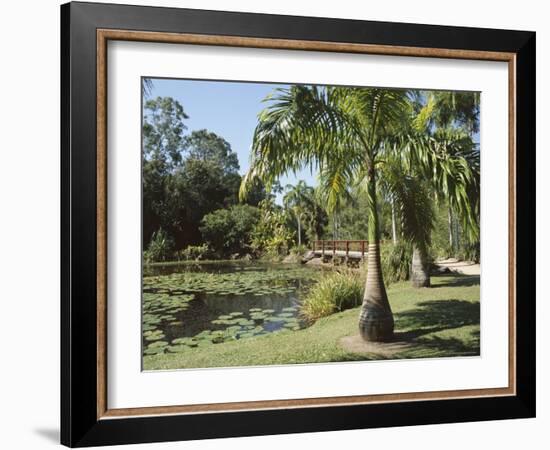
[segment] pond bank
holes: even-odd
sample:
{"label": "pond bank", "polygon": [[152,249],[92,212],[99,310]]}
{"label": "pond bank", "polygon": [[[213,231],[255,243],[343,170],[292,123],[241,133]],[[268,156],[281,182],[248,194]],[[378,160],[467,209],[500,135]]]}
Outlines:
{"label": "pond bank", "polygon": [[320,319],[310,327],[297,331],[282,331],[246,339],[215,344],[200,348],[188,348],[181,352],[145,356],[143,360],[145,370],[241,366],[369,360],[380,359],[417,358],[479,355],[479,276],[448,275],[432,277],[433,288],[413,289],[408,282],[393,284],[387,290],[394,313],[397,339],[405,339],[410,345],[403,347],[397,346],[395,351],[373,349],[372,353],[350,351],[341,345],[341,339],[357,334],[358,307]]}

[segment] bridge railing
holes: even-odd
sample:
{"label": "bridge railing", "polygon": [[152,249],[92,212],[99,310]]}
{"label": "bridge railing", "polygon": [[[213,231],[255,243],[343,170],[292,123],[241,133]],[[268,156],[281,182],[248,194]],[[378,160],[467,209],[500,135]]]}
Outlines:
{"label": "bridge railing", "polygon": [[318,252],[320,251],[323,256],[332,254],[334,256],[338,252],[345,252],[348,257],[350,252],[360,252],[362,258],[368,252],[368,240],[317,240],[313,242],[313,252]]}

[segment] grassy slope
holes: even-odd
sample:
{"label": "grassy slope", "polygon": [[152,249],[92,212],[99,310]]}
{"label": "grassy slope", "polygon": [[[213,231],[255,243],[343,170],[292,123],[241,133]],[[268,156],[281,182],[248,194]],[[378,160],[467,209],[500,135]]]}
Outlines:
{"label": "grassy slope", "polygon": [[[395,284],[389,287],[388,294],[395,318],[396,339],[410,341],[415,344],[391,358],[408,358],[475,355],[479,354],[479,276],[446,276],[432,277],[433,288],[413,289],[408,282]],[[286,331],[244,340],[190,349],[182,353],[145,356],[144,361],[144,370],[208,367],[219,367],[366,360],[383,358],[376,354],[369,355],[350,353],[340,348],[338,342],[341,337],[357,334],[357,323],[359,307],[318,320],[312,327],[298,331]]]}

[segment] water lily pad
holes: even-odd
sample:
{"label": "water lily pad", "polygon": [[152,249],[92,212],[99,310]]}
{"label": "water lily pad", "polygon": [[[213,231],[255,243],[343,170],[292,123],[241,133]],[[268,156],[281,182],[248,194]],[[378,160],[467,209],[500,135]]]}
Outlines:
{"label": "water lily pad", "polygon": [[197,338],[207,337],[211,334],[211,330],[203,330],[203,331],[199,333],[194,337]]}
{"label": "water lily pad", "polygon": [[258,320],[263,320],[267,318],[268,316],[262,313],[253,313],[250,315],[250,319],[255,321]]}
{"label": "water lily pad", "polygon": [[237,322],[238,325],[243,326],[254,325],[254,321],[253,320],[243,319],[239,319]]}
{"label": "water lily pad", "polygon": [[167,347],[167,351],[171,353],[179,353],[187,350],[189,347],[185,345],[177,345],[175,346],[171,346]]}
{"label": "water lily pad", "polygon": [[164,353],[164,349],[163,347],[160,347],[156,348],[148,348],[142,352],[146,355],[154,355]]}
{"label": "water lily pad", "polygon": [[149,344],[147,348],[155,348],[164,347],[168,346],[168,342],[164,341],[157,341],[150,344]]}
{"label": "water lily pad", "polygon": [[281,317],[279,317],[271,316],[266,319],[266,321],[275,323],[284,322],[285,322],[285,318]]}
{"label": "water lily pad", "polygon": [[254,337],[254,333],[250,332],[246,332],[246,333],[239,334],[239,338],[242,339],[244,339]]}
{"label": "water lily pad", "polygon": [[145,340],[148,341],[157,341],[162,339],[166,336],[162,333],[160,334],[153,334],[145,337]]}

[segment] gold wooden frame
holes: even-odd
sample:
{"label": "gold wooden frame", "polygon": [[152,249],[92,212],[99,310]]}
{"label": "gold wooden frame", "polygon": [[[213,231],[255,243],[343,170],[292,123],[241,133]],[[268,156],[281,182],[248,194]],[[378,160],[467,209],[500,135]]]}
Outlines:
{"label": "gold wooden frame", "polygon": [[[302,408],[306,407],[339,406],[359,404],[504,396],[516,396],[516,300],[515,296],[516,274],[516,189],[515,170],[516,148],[515,140],[516,118],[516,57],[515,53],[379,45],[239,37],[231,36],[186,34],[104,29],[97,29],[97,353],[97,419],[109,419],[122,417],[179,414],[213,413],[250,410]],[[498,388],[440,391],[392,394],[256,401],[171,406],[109,409],[107,403],[107,366],[106,362],[107,342],[107,218],[107,44],[109,40],[132,41],[278,49],[390,55],[399,56],[483,60],[507,62],[509,75],[509,193],[509,221],[508,225],[509,265],[508,269],[509,279],[508,293],[509,315],[508,387]]]}

